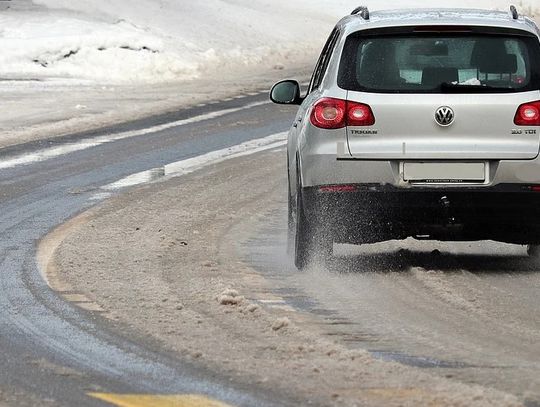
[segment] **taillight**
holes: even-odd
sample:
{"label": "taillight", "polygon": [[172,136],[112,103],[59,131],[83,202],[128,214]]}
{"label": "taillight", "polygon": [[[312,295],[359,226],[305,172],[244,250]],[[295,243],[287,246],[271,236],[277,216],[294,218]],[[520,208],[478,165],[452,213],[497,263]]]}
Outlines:
{"label": "taillight", "polygon": [[369,105],[353,102],[348,101],[347,104],[347,109],[348,115],[347,126],[371,126],[375,124],[375,118],[373,113]]}
{"label": "taillight", "polygon": [[521,126],[540,126],[540,101],[537,101],[524,104],[519,107],[515,117],[514,124]]}
{"label": "taillight", "polygon": [[313,107],[311,113],[311,122],[314,126],[325,129],[337,129],[349,126],[370,126],[375,124],[375,118],[369,105],[354,102],[346,101],[340,99],[328,98],[323,98],[316,102]]}
{"label": "taillight", "polygon": [[323,98],[316,102],[312,108],[311,117],[311,122],[314,126],[325,129],[338,129],[346,126],[345,121],[346,101],[330,98]]}

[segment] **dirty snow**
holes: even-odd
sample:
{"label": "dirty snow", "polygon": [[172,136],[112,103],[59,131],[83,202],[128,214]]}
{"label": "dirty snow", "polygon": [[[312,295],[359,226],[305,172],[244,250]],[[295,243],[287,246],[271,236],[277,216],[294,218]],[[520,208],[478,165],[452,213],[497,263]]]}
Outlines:
{"label": "dirty snow", "polygon": [[272,330],[277,331],[278,331],[285,328],[289,326],[291,322],[290,322],[289,318],[285,317],[279,317],[281,318],[277,318],[272,325]]}
{"label": "dirty snow", "polygon": [[238,291],[237,291],[233,289],[225,289],[217,298],[219,304],[224,305],[228,305],[232,306],[241,304],[245,301],[245,297],[239,295]]}

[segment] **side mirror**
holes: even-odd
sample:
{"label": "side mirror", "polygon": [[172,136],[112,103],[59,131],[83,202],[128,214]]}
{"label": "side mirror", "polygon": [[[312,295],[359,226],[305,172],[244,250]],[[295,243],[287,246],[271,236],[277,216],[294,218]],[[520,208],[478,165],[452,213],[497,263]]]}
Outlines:
{"label": "side mirror", "polygon": [[280,82],[279,82],[272,87],[270,94],[270,98],[273,103],[279,104],[300,105],[303,100],[300,95],[301,92],[299,82],[292,80],[285,80]]}

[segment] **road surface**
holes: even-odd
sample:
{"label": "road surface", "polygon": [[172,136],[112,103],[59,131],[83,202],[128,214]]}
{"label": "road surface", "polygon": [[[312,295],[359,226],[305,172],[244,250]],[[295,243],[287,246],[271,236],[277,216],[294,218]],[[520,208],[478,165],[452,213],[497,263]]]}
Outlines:
{"label": "road surface", "polygon": [[[35,405],[37,399],[40,403],[54,405],[100,405],[104,404],[86,395],[91,392],[181,394],[206,394],[223,401],[246,406],[291,404],[291,400],[284,400],[231,383],[229,379],[215,376],[161,353],[158,347],[149,343],[139,344],[111,333],[106,322],[67,303],[49,288],[42,278],[36,262],[36,249],[38,241],[57,225],[95,204],[111,193],[99,194],[100,188],[126,176],[177,160],[192,157],[286,130],[291,116],[291,111],[282,112],[260,102],[267,99],[266,93],[217,104],[199,107],[98,131],[12,147],[0,151],[0,306],[0,384],[1,398],[13,405]],[[139,129],[156,128],[160,129],[138,137],[129,137],[109,142],[111,134],[137,134]],[[229,109],[236,113],[205,120],[208,113]],[[172,122],[180,124],[161,130],[161,125]],[[188,124],[193,117],[203,118],[200,122]],[[239,108],[254,103],[255,107],[247,109]],[[239,122],[253,124],[248,127]]]}
{"label": "road surface", "polygon": [[[164,176],[169,163],[202,156],[285,131],[291,122],[295,109],[280,108],[264,103],[266,95],[260,94],[118,126],[114,128],[6,149],[0,152],[0,265],[0,350],[0,388],[3,399],[17,405],[41,403],[55,405],[102,405],[88,393],[202,394],[237,406],[298,405],[298,400],[248,386],[179,359],[150,340],[142,341],[120,335],[112,322],[67,303],[44,283],[36,263],[36,243],[57,225],[106,198],[118,193],[119,186],[133,185]],[[252,237],[241,242],[241,255],[267,280],[270,287],[290,308],[312,314],[320,321],[323,334],[355,348],[368,349],[375,357],[417,367],[432,374],[471,384],[478,384],[516,395],[529,407],[540,404],[540,318],[538,312],[539,268],[526,259],[524,247],[485,242],[470,244],[438,244],[410,241],[363,247],[337,247],[338,258],[326,269],[316,266],[304,273],[296,272],[286,254],[285,205],[284,194],[261,196],[261,218]],[[266,176],[279,178],[285,191],[285,175],[273,169]],[[268,213],[265,199],[279,204]]]}

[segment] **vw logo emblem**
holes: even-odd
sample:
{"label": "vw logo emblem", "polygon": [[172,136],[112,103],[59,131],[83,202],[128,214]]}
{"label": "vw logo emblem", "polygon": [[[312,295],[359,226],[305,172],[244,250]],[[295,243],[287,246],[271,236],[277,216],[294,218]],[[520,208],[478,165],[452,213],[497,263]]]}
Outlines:
{"label": "vw logo emblem", "polygon": [[439,108],[438,108],[435,115],[436,122],[441,126],[446,127],[451,125],[454,121],[455,115],[454,111],[450,107],[444,106]]}

